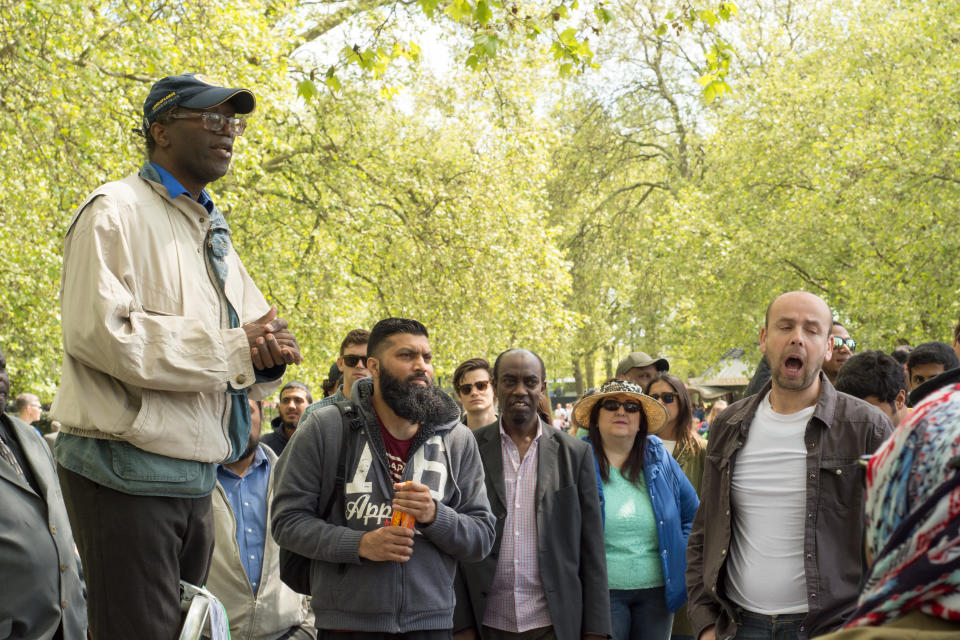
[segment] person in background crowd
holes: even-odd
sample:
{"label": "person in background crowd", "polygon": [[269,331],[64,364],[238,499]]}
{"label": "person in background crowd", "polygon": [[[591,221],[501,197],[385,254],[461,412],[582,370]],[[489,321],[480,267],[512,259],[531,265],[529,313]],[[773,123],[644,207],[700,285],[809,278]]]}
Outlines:
{"label": "person in background crowd", "polygon": [[904,379],[907,380],[909,376],[907,368],[907,362],[909,355],[913,350],[912,346],[903,344],[896,347],[890,354],[896,361],[902,365],[904,372]]}
{"label": "person in background crowd", "polygon": [[863,569],[861,553],[863,486],[857,458],[873,452],[892,431],[892,424],[880,410],[858,399],[837,392],[821,370],[823,361],[833,355],[831,310],[820,297],[800,291],[780,295],[768,307],[759,342],[771,368],[771,379],[765,389],[728,407],[711,425],[700,502],[687,550],[688,611],[696,639],[734,638],[746,640],[803,639],[838,628],[852,611]]}
{"label": "person in background crowd", "polygon": [[896,432],[870,458],[866,475],[866,555],[871,565],[857,602],[857,607],[848,620],[844,630],[825,636],[821,640],[955,640],[960,637],[960,549],[960,417],[960,385],[951,385],[935,391],[911,413]]}
{"label": "person in background crowd", "polygon": [[29,425],[33,425],[41,417],[43,409],[38,396],[30,393],[20,393],[15,400],[15,410],[19,419]]}
{"label": "person in background crowd", "polygon": [[206,587],[222,602],[228,618],[231,638],[237,640],[315,640],[316,634],[307,598],[296,593],[281,581],[279,570],[279,548],[268,530],[270,513],[269,506],[274,488],[274,470],[278,457],[270,448],[260,444],[261,420],[261,403],[250,401],[251,433],[246,450],[236,462],[218,465],[216,490],[212,494],[215,540],[214,551]]}
{"label": "person in background crowd", "polygon": [[296,381],[290,381],[281,388],[279,396],[279,415],[271,421],[273,431],[263,436],[262,443],[269,447],[278,457],[283,451],[296,429],[301,416],[307,407],[314,401],[309,387],[303,383]]}
{"label": "person in background crowd", "polygon": [[324,398],[334,395],[339,389],[343,377],[336,362],[334,362],[331,366],[330,370],[326,379],[323,381],[321,386],[324,394]]}
{"label": "person in background crowd", "polygon": [[823,370],[832,384],[836,383],[837,375],[844,364],[856,350],[856,341],[850,335],[846,328],[838,322],[834,321],[830,331],[832,354],[830,358],[824,360],[823,366]]}
{"label": "person in background crowd", "polygon": [[[657,434],[662,441],[664,447],[678,463],[699,498],[706,453],[706,443],[695,430],[691,414],[689,395],[685,386],[679,378],[668,373],[662,373],[649,384],[644,393],[663,404],[667,417],[666,425]],[[672,637],[676,640],[684,640],[692,637],[692,630],[685,605],[675,611]]]}
{"label": "person in background crowd", "polygon": [[462,422],[473,430],[496,421],[496,411],[490,364],[485,358],[471,358],[460,364],[456,369],[453,376],[453,386],[463,409]]}
{"label": "person in background crowd", "polygon": [[80,206],[66,230],[60,299],[64,350],[61,380],[50,415],[63,425],[55,447],[61,482],[87,582],[89,623],[93,639],[170,640],[181,625],[180,580],[202,586],[206,577],[213,545],[211,502],[217,463],[236,459],[248,444],[250,425],[248,399],[261,400],[278,389],[287,364],[300,364],[299,344],[251,279],[233,247],[226,218],[211,200],[205,186],[225,175],[247,122],[237,115],[252,112],[256,101],[249,90],[217,87],[191,74],[165,77],[152,86],[143,106],[141,123],[149,157],[138,173],[100,187]]}
{"label": "person in background crowd", "polygon": [[728,404],[726,400],[719,398],[712,404],[706,420],[701,425],[698,431],[702,436],[709,433],[710,426],[721,412],[727,408]]}
{"label": "person in background crowd", "polygon": [[[937,355],[929,354],[924,355],[923,359],[931,361],[937,360],[943,362],[944,370],[930,378],[926,379],[912,389],[908,397],[908,406],[916,406],[929,394],[942,387],[960,382],[960,340],[960,322],[953,330],[953,358],[944,350],[941,343],[925,343],[938,346],[932,347],[932,351],[936,351]],[[922,364],[918,369],[920,373],[917,377],[918,381],[924,374],[935,373],[937,364],[928,364],[924,369]]]}
{"label": "person in background crowd", "polygon": [[836,385],[836,390],[861,399],[881,409],[887,415],[895,429],[908,414],[906,383],[902,365],[893,358],[880,351],[867,351],[851,357],[838,374]]}
{"label": "person in background crowd", "polygon": [[762,356],[754,373],[744,393],[744,398],[755,394],[762,390],[770,378],[771,373],[769,364],[765,356]]}
{"label": "person in background crowd", "polygon": [[3,412],[7,404],[10,383],[4,354],[0,350],[0,506],[0,636],[7,638],[51,640],[85,640],[87,631],[86,606],[79,562],[74,550],[74,542],[53,459],[42,439],[29,424]]}
{"label": "person in background crowd", "polygon": [[50,431],[43,436],[51,451],[53,454],[56,441],[56,439],[61,428],[61,424],[57,421],[51,421],[50,426]]}
{"label": "person in background crowd", "polygon": [[565,415],[561,406],[558,404],[553,416],[552,425],[555,429],[564,430],[565,428]]}
{"label": "person in background crowd", "polygon": [[[655,435],[661,433],[668,421],[667,412],[661,404],[630,382],[615,380],[602,385],[597,393],[580,400],[574,409],[574,422],[587,427],[602,480],[605,516],[604,542],[606,554],[613,640],[667,640],[670,636],[675,611],[685,602],[687,596],[684,581],[686,543],[699,502],[694,489],[678,464]],[[687,402],[685,409],[689,427],[689,406]]]}
{"label": "person in background crowd", "polygon": [[457,637],[498,640],[606,638],[610,632],[610,614],[600,501],[596,468],[590,446],[544,424],[537,411],[546,389],[546,369],[540,357],[525,349],[510,349],[500,354],[494,364],[493,378],[501,416],[499,421],[474,431],[483,465],[487,494],[498,523],[493,551],[480,561],[462,562],[458,565],[457,602],[453,627]]}
{"label": "person in background crowd", "polygon": [[301,421],[316,410],[334,403],[351,399],[353,386],[358,380],[371,376],[370,371],[367,366],[367,352],[370,334],[367,330],[355,329],[350,331],[340,344],[340,356],[337,361],[337,366],[342,375],[342,380],[340,388],[337,392],[310,405],[304,412]]}
{"label": "person in background crowd", "polygon": [[[455,599],[453,585],[457,561],[476,561],[488,554],[493,543],[495,520],[489,508],[476,442],[470,431],[459,422],[460,410],[450,396],[434,384],[433,356],[426,327],[415,319],[387,318],[377,323],[370,332],[368,365],[371,376],[355,382],[350,411],[342,415],[338,407],[326,406],[306,415],[277,466],[271,530],[279,545],[311,560],[311,604],[325,639],[366,640],[396,636],[404,640],[438,640],[450,637]],[[413,527],[383,524],[391,521],[394,510],[414,517]],[[331,495],[335,498],[328,515],[318,513]]]}
{"label": "person in background crowd", "polygon": [[655,359],[643,352],[632,352],[618,364],[615,375],[616,379],[620,379],[630,381],[642,388],[659,373],[669,371],[669,362],[664,358]]}
{"label": "person in background crowd", "polygon": [[919,345],[910,353],[907,363],[908,374],[907,387],[911,392],[925,382],[947,371],[960,366],[960,360],[951,345],[941,342],[927,342]]}
{"label": "person in background crowd", "polygon": [[706,415],[704,406],[702,402],[698,402],[694,407],[693,412],[693,416],[698,423],[703,421]]}
{"label": "person in background crowd", "polygon": [[308,386],[293,379],[280,388],[279,415],[269,422],[273,430],[259,440],[269,447],[279,456],[290,441],[304,411],[313,401],[313,397]]}

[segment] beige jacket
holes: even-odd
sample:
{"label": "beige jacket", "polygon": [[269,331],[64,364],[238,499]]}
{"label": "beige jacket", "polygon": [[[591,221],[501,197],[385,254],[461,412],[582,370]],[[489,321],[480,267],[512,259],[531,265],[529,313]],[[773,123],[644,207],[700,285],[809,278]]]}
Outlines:
{"label": "beige jacket", "polygon": [[[282,583],[279,573],[279,548],[268,528],[266,537],[260,586],[255,596],[241,559],[236,537],[236,518],[222,487],[218,481],[211,498],[214,517],[215,545],[206,587],[221,600],[228,616],[231,637],[235,640],[273,640],[293,627],[305,625],[309,629],[313,629],[313,615],[307,598],[298,594]],[[270,509],[274,487],[274,471],[278,456],[268,447],[261,444],[261,448],[270,461],[271,470],[267,494],[267,524],[271,516]]]}
{"label": "beige jacket", "polygon": [[246,388],[254,401],[269,396],[282,382],[256,384],[248,343],[242,328],[229,329],[227,299],[244,323],[258,319],[270,309],[233,249],[225,258],[228,269],[224,299],[203,249],[211,226],[207,210],[183,194],[172,201],[163,185],[133,175],[101,186],[78,208],[65,239],[61,302],[64,349],[61,382],[50,416],[62,423],[64,432],[87,437],[124,440],[143,450],[170,457],[205,462],[220,462],[232,454],[228,439],[229,405],[226,393],[228,381],[235,388]]}

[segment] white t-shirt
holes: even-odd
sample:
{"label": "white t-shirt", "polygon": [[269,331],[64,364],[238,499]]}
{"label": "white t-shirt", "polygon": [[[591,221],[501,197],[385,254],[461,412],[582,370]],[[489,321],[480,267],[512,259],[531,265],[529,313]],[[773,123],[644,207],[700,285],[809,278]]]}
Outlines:
{"label": "white t-shirt", "polygon": [[788,416],[772,411],[768,394],[761,402],[749,430],[746,442],[737,454],[732,479],[732,538],[729,551],[727,593],[731,601],[750,611],[766,615],[801,613],[808,612],[803,555],[806,489],[806,448],[804,438],[806,426],[814,411],[813,406]]}
{"label": "white t-shirt", "polygon": [[672,455],[674,451],[676,444],[676,440],[662,440],[663,445],[667,452]]}

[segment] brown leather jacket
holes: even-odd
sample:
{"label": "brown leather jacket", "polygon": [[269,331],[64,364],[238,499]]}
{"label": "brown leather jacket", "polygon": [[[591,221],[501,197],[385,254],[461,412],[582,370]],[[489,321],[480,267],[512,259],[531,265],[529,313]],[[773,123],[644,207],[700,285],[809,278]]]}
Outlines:
{"label": "brown leather jacket", "polygon": [[[892,432],[892,425],[880,410],[866,402],[836,391],[822,372],[820,397],[806,429],[807,457],[806,502],[807,515],[804,539],[805,571],[809,610],[801,629],[800,640],[834,630],[844,623],[854,607],[864,566],[862,558],[863,508],[863,470],[858,461],[859,456],[872,453]],[[769,381],[762,391],[728,407],[711,426],[701,490],[701,502],[688,543],[686,579],[689,599],[688,610],[696,639],[708,625],[715,624],[717,640],[734,637],[737,627],[736,606],[725,596],[726,559],[731,537],[731,480],[738,450],[745,442],[758,405],[771,387]]]}

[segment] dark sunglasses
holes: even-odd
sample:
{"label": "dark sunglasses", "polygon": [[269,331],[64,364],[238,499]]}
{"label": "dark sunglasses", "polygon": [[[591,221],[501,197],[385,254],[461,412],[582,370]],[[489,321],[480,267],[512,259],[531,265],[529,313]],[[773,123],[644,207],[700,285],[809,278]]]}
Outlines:
{"label": "dark sunglasses", "polygon": [[641,405],[635,401],[621,401],[611,398],[603,400],[600,404],[600,407],[608,411],[615,412],[622,406],[627,413],[638,413],[641,409]]}
{"label": "dark sunglasses", "polygon": [[364,367],[366,367],[368,356],[363,356],[351,354],[347,354],[342,356],[345,365],[349,367],[355,367],[359,364]]}
{"label": "dark sunglasses", "polygon": [[850,352],[855,352],[857,343],[853,338],[843,338],[835,335],[832,339],[832,346],[834,350],[838,350],[846,346]]}
{"label": "dark sunglasses", "polygon": [[467,383],[460,385],[459,389],[460,395],[468,395],[472,392],[474,385],[479,392],[483,392],[487,389],[490,384],[489,380],[484,381],[480,381],[473,383]]}
{"label": "dark sunglasses", "polygon": [[667,392],[662,394],[649,394],[654,399],[660,401],[664,404],[671,404],[679,398],[679,394],[671,392]]}

